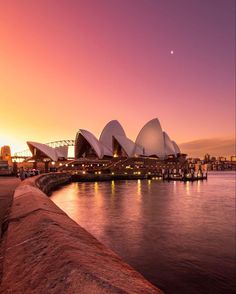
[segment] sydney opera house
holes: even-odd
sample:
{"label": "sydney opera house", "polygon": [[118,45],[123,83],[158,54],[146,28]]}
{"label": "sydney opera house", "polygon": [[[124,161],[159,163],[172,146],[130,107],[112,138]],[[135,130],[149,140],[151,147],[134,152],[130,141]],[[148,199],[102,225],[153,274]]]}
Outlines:
{"label": "sydney opera house", "polygon": [[[77,132],[74,144],[74,155],[75,159],[110,159],[116,157],[128,158],[137,157],[150,157],[158,158],[161,160],[171,157],[178,157],[180,154],[180,150],[177,144],[171,140],[167,133],[163,131],[159,120],[155,118],[146,123],[137,135],[135,142],[128,138],[121,124],[116,120],[112,120],[105,126],[100,135],[99,139],[87,130],[81,129]],[[53,148],[45,144],[34,142],[27,142],[32,155],[31,159],[41,158],[46,157],[52,161],[65,160],[68,156],[68,146],[62,146]]]}

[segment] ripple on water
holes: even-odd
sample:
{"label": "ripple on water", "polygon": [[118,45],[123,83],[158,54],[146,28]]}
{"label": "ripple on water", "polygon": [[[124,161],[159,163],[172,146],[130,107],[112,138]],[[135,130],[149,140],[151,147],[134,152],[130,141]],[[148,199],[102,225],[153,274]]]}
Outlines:
{"label": "ripple on water", "polygon": [[123,259],[140,272],[149,280],[168,293],[184,293],[188,294],[211,293],[235,293],[235,281],[234,283],[235,271],[235,172],[219,173],[210,173],[208,181],[188,183],[176,182],[167,183],[155,180],[103,182],[91,183],[73,183],[52,194],[52,200],[82,226],[102,242],[119,254]]}

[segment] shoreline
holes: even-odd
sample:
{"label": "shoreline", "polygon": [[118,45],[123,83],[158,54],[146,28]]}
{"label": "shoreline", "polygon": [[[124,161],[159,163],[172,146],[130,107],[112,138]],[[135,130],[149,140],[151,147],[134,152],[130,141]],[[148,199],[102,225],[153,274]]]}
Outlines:
{"label": "shoreline", "polygon": [[118,255],[101,243],[94,237],[75,222],[53,202],[44,192],[49,193],[59,185],[67,183],[70,179],[70,175],[61,173],[54,173],[37,176],[23,181],[16,189],[10,214],[8,218],[8,229],[3,235],[2,243],[3,267],[0,292],[5,293],[10,292],[19,293],[48,293],[91,293],[164,293],[150,283],[139,273],[121,259]]}

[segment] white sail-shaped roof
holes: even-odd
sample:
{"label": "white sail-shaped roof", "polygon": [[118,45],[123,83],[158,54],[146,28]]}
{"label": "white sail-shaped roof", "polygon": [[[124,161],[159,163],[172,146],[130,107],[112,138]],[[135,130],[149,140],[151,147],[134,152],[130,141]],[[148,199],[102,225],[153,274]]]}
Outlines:
{"label": "white sail-shaped roof", "polygon": [[135,144],[133,154],[135,156],[145,155],[145,148],[143,146],[139,145],[136,143]]}
{"label": "white sail-shaped roof", "polygon": [[48,158],[54,161],[56,161],[58,160],[58,156],[56,150],[53,148],[48,146],[48,145],[36,142],[34,142],[28,141],[27,144],[28,145],[31,152],[33,156],[32,157],[32,158],[39,157],[43,157]]}
{"label": "white sail-shaped roof", "polygon": [[126,137],[125,131],[124,130],[120,123],[116,120],[113,120],[108,123],[107,123],[102,132],[100,136],[99,141],[100,142],[111,152],[111,155],[113,152],[113,136],[122,136]]}
{"label": "white sail-shaped roof", "polygon": [[163,132],[164,142],[165,150],[165,154],[166,156],[171,155],[176,155],[176,153],[173,143],[166,132]]}
{"label": "white sail-shaped roof", "polygon": [[[141,155],[150,156],[155,155],[161,158],[164,158],[165,154],[164,145],[164,141],[162,129],[159,120],[155,118],[146,123],[139,133],[136,140],[135,144],[138,146],[139,150],[143,147],[143,153],[139,155]],[[138,154],[137,147],[135,149],[135,154]]]}
{"label": "white sail-shaped roof", "polygon": [[59,146],[61,147],[56,147],[55,150],[57,154],[58,158],[63,158],[67,159],[68,155],[68,146]]}
{"label": "white sail-shaped roof", "polygon": [[116,135],[112,137],[114,138],[113,139],[117,140],[117,141],[123,149],[128,157],[132,157],[134,153],[135,143],[131,140],[125,136],[120,136]]}
{"label": "white sail-shaped roof", "polygon": [[79,158],[86,150],[86,143],[93,149],[98,158],[103,158],[103,148],[102,146],[96,137],[90,132],[86,130],[80,129],[77,133],[75,143],[75,158]]}
{"label": "white sail-shaped roof", "polygon": [[172,141],[176,154],[181,153],[179,146],[177,145],[175,141]]}
{"label": "white sail-shaped roof", "polygon": [[103,152],[103,154],[104,156],[113,157],[113,150],[110,149],[106,146],[102,144],[104,143],[99,142],[102,148]]}

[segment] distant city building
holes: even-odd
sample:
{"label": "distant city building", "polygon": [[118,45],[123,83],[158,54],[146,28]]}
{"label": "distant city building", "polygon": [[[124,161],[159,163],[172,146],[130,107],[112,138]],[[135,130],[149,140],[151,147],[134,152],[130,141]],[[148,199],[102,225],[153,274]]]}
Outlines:
{"label": "distant city building", "polygon": [[192,167],[201,164],[205,166],[206,164],[207,166],[207,170],[211,171],[217,171],[232,170],[236,170],[236,160],[234,161],[232,160],[234,156],[231,156],[231,160],[227,160],[227,158],[222,156],[218,157],[219,158],[213,157],[212,157],[208,154],[207,153],[202,161],[200,158],[188,158],[187,161],[189,165],[189,167]]}
{"label": "distant city building", "polygon": [[208,154],[205,154],[204,159],[205,163],[211,162],[210,161],[211,159],[210,154],[206,153]]}
{"label": "distant city building", "polygon": [[232,162],[236,162],[236,156],[231,156],[231,160]]}
{"label": "distant city building", "polygon": [[11,160],[11,151],[10,146],[4,145],[6,146],[2,146],[1,149],[0,157],[1,159],[9,162],[10,164]]}
{"label": "distant city building", "polygon": [[11,155],[11,151],[10,146],[5,146],[7,145],[0,147],[0,175],[10,175],[12,173],[12,169],[11,169],[10,165],[12,162]]}
{"label": "distant city building", "polygon": [[223,161],[227,161],[226,157],[222,157],[222,156],[218,158],[218,161],[225,162]]}

